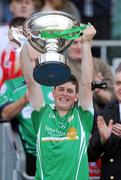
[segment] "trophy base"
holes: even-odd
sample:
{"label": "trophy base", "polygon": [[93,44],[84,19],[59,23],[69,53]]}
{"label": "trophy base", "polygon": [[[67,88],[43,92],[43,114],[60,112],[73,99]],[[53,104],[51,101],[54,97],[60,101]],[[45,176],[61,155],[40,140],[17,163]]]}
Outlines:
{"label": "trophy base", "polygon": [[41,63],[34,68],[33,75],[35,81],[40,84],[47,86],[57,86],[66,82],[70,80],[70,78],[71,72],[69,67],[65,64],[61,62],[49,61],[51,62],[47,62]]}

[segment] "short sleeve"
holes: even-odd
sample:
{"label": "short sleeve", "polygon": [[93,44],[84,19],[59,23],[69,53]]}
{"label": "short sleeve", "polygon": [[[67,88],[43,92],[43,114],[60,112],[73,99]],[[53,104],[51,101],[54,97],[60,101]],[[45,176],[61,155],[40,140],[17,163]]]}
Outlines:
{"label": "short sleeve", "polygon": [[93,125],[94,119],[94,111],[93,107],[91,107],[87,110],[84,111],[81,107],[78,107],[78,112],[79,110],[80,117],[84,126],[85,126],[85,131],[88,131],[88,133],[91,133]]}
{"label": "short sleeve", "polygon": [[43,107],[39,110],[41,111],[33,111],[31,116],[32,118],[33,125],[36,135],[38,133],[38,129],[39,129],[41,119],[45,110],[45,107]]}

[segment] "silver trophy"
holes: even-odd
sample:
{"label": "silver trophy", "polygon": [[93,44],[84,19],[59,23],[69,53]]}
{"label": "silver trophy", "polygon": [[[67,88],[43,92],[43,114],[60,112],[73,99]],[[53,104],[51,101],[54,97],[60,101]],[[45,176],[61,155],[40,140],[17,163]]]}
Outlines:
{"label": "silver trophy", "polygon": [[[67,38],[66,34],[69,29],[72,29],[80,26],[80,22],[73,16],[69,14],[59,11],[55,11],[51,10],[53,11],[45,11],[37,13],[33,15],[28,19],[25,22],[23,26],[23,33],[28,40],[31,45],[38,51],[41,52],[41,56],[38,59],[38,63],[35,68],[33,72],[33,76],[35,80],[36,81],[40,84],[46,85],[49,86],[56,86],[68,81],[71,73],[69,68],[67,65],[66,59],[62,53],[64,50],[68,48],[73,40],[73,38]],[[71,34],[76,35],[76,31]],[[29,34],[29,39],[28,37]]]}

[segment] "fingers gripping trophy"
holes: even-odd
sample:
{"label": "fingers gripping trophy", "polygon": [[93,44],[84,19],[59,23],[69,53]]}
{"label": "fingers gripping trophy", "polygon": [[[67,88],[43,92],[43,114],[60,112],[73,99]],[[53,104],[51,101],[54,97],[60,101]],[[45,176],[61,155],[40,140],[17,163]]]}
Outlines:
{"label": "fingers gripping trophy", "polygon": [[[70,75],[71,73],[69,68],[67,64],[67,60],[62,53],[65,50],[69,47],[74,39],[78,38],[82,34],[84,29],[86,29],[87,25],[81,24],[80,23],[75,17],[67,13],[59,11],[55,11],[51,10],[53,11],[45,11],[37,13],[28,18],[23,25],[23,34],[27,40],[31,45],[33,47],[38,51],[42,53],[40,57],[38,57],[38,63],[34,69],[33,72],[33,76],[36,82],[43,85],[50,86],[56,86],[62,84],[70,79]],[[17,32],[16,34],[14,30],[15,37],[13,38],[18,41],[19,37],[17,37]]]}

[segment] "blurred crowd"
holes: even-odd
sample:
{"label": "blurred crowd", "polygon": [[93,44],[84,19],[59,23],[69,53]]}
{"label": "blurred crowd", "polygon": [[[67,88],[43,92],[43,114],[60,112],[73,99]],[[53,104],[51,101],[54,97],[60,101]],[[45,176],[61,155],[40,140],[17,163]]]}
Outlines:
{"label": "blurred crowd", "polygon": [[[31,106],[28,99],[28,95],[21,69],[20,62],[20,53],[21,49],[12,39],[10,32],[12,27],[21,29],[23,24],[26,20],[28,18],[35,13],[48,10],[54,10],[63,11],[76,17],[81,23],[86,24],[89,22],[94,26],[97,32],[94,39],[101,40],[109,40],[113,39],[117,40],[121,40],[121,1],[117,0],[68,0],[7,0],[5,1],[1,0],[0,3],[0,74],[0,107],[1,117],[5,120],[12,120],[16,117],[20,125],[19,130],[23,143],[27,157],[27,164],[31,165],[33,161],[34,163],[32,166],[27,166],[27,173],[30,175],[34,175],[35,171],[35,160],[36,162],[35,153],[35,142],[30,140],[34,135],[29,130],[29,128],[33,128],[31,123],[25,125],[23,122],[27,119],[31,120]],[[119,76],[121,72],[121,65],[116,71],[116,75],[114,75],[109,64],[104,60],[100,59],[100,48],[92,48],[93,62],[94,62],[93,77],[94,82],[100,83],[105,82],[106,84],[106,88],[95,86],[93,90],[93,95],[95,110],[95,116],[94,125],[91,138],[90,137],[89,158],[90,176],[101,176],[103,180],[106,171],[115,171],[118,164],[115,164],[115,158],[120,162],[121,151],[119,149],[121,145],[121,138],[117,135],[110,135],[100,146],[99,144],[103,140],[100,137],[100,132],[97,126],[97,118],[98,114],[103,115],[106,121],[105,127],[109,130],[107,127],[110,119],[114,118],[114,114],[119,117],[114,122],[120,124],[121,116],[121,100],[119,97],[121,93],[117,93],[118,86],[121,86],[121,79]],[[68,59],[68,66],[79,81],[80,75],[80,71],[82,56],[82,45],[81,38],[76,38],[64,54]],[[49,86],[48,88],[43,87],[44,97],[49,104],[53,104],[53,100],[47,96],[52,90]],[[29,54],[32,60],[36,59],[41,54],[31,47],[29,47]],[[106,105],[116,99],[117,109],[113,109],[114,113],[111,114]],[[18,89],[23,86],[23,91],[17,94],[13,95],[14,90]],[[107,178],[117,176],[109,174]],[[115,146],[115,147],[111,153],[111,148]],[[117,172],[121,170],[119,166]],[[8,89],[5,92],[5,87]],[[95,141],[95,137],[98,137]],[[117,177],[116,180],[120,180]],[[114,84],[114,79],[115,81],[115,87]],[[102,167],[101,164],[101,159],[102,161]],[[109,169],[106,167],[109,166]],[[100,152],[98,148],[100,148]]]}

